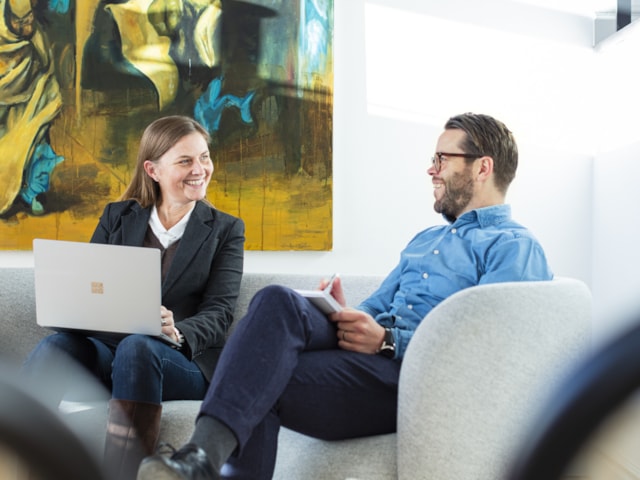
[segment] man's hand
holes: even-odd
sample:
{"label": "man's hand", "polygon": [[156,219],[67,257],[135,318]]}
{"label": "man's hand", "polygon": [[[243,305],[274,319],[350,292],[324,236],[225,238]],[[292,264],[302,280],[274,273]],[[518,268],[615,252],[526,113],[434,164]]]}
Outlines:
{"label": "man's hand", "polygon": [[376,354],[383,341],[385,333],[385,329],[374,320],[372,316],[364,312],[350,308],[347,308],[340,312],[334,313],[329,316],[330,320],[336,323],[337,328],[338,344],[340,348],[347,350],[363,353]]}
{"label": "man's hand", "polygon": [[[346,307],[346,301],[341,283],[341,279],[338,275],[333,281],[333,285],[330,293],[343,308],[341,312],[333,313],[327,317],[336,324],[337,330],[338,344],[340,348],[347,350],[364,353],[376,354],[383,341],[385,333],[384,328],[375,321],[372,316],[364,312]],[[324,289],[328,284],[330,280],[325,280],[320,283],[319,289]]]}
{"label": "man's hand", "polygon": [[[343,290],[341,284],[341,278],[337,275],[333,280],[333,284],[330,293],[343,308],[346,307],[346,301]],[[320,290],[324,290],[331,280],[327,280],[329,279],[321,281],[319,288]]]}

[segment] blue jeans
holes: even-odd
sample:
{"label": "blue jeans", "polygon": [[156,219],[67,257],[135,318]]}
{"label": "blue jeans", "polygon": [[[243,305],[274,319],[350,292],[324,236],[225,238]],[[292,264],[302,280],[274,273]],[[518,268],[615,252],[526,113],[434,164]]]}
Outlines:
{"label": "blue jeans", "polygon": [[336,326],[305,299],[288,288],[271,285],[258,292],[224,348],[200,412],[215,418],[229,427],[238,439],[238,449],[223,468],[223,477],[238,479],[270,479],[274,471],[278,432],[281,425],[316,438],[334,440],[394,432],[396,428],[397,389],[401,363],[381,356],[351,352],[337,348]]}
{"label": "blue jeans", "polygon": [[41,379],[59,390],[57,401],[61,400],[70,380],[65,373],[60,371],[60,357],[69,358],[83,366],[106,388],[110,391],[115,399],[138,401],[159,404],[164,400],[189,399],[202,399],[206,392],[208,383],[197,365],[186,358],[181,352],[154,338],[144,335],[129,335],[119,341],[112,341],[71,333],[57,333],[44,338],[30,354],[24,364],[23,371],[31,377]]}

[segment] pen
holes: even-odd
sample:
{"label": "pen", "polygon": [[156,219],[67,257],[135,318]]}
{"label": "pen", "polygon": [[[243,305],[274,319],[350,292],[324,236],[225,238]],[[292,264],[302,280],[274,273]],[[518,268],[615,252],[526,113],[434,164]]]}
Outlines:
{"label": "pen", "polygon": [[325,287],[323,291],[326,293],[330,293],[332,289],[334,281],[338,275],[337,273],[334,273],[330,279],[328,283]]}

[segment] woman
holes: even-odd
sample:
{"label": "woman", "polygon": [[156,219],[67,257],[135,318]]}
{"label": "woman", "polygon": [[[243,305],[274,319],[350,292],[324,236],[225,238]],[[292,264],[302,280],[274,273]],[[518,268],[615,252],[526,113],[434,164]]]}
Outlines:
{"label": "woman", "polygon": [[133,178],[120,200],[106,206],[90,242],[157,248],[161,250],[162,274],[162,305],[159,317],[164,332],[182,345],[177,349],[146,335],[130,335],[119,341],[93,338],[70,333],[58,333],[44,338],[27,359],[26,368],[41,375],[55,353],[63,351],[95,374],[111,391],[105,450],[105,464],[117,479],[134,478],[140,459],[155,449],[163,400],[203,398],[230,325],[242,277],[244,244],[244,222],[217,210],[205,198],[213,167],[208,148],[209,136],[205,129],[190,117],[170,116],[156,120],[147,127],[142,136]]}

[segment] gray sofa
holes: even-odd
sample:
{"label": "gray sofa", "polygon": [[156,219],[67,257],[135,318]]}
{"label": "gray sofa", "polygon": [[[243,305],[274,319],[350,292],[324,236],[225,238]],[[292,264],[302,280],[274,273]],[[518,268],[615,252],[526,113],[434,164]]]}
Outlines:
{"label": "gray sofa", "polygon": [[[513,457],[539,406],[567,369],[589,349],[591,328],[591,295],[585,283],[569,278],[558,278],[549,282],[522,282],[478,286],[459,292],[443,302],[426,317],[408,348],[401,372],[397,434],[330,442],[317,440],[286,429],[280,433],[275,479],[428,479],[433,480],[498,479]],[[42,337],[50,333],[35,325],[33,270],[29,268],[0,268],[0,358],[6,364],[16,366]],[[106,400],[70,398],[63,403],[64,422],[80,436],[93,454],[99,457],[104,439]],[[197,401],[169,401],[163,405],[161,440],[179,446],[189,438],[199,405]],[[254,292],[263,286],[275,283],[301,288],[316,288],[321,276],[245,273],[236,314],[240,318]],[[343,284],[350,304],[355,304],[375,289],[382,277],[343,275]]]}

